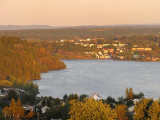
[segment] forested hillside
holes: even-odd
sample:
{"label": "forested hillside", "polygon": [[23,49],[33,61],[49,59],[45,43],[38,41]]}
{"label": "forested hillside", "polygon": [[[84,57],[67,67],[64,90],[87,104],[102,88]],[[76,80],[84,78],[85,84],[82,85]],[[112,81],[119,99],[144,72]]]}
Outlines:
{"label": "forested hillside", "polygon": [[35,79],[40,79],[40,73],[44,72],[48,72],[50,70],[55,70],[62,69],[66,68],[66,65],[62,62],[48,53],[46,51],[43,47],[39,47],[35,44],[26,42],[27,41],[23,41],[19,38],[15,37],[6,37],[6,36],[0,38],[0,80],[8,80],[13,77],[19,79],[19,80],[24,82]]}
{"label": "forested hillside", "polygon": [[139,36],[154,35],[159,33],[160,31],[160,26],[158,25],[151,25],[147,26],[148,25],[144,26],[111,26],[97,27],[99,26],[91,27],[82,27],[72,28],[54,29],[44,29],[26,30],[8,30],[0,31],[0,36],[8,35],[9,36],[15,36],[19,37],[23,39],[34,40],[53,40],[68,39],[87,38],[98,38],[113,39],[119,37],[128,36]]}

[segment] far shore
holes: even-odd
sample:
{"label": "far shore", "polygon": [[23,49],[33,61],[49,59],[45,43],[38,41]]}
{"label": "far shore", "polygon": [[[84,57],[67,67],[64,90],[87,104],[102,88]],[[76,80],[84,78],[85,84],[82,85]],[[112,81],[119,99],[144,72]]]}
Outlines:
{"label": "far shore", "polygon": [[160,61],[144,60],[131,60],[117,59],[106,59],[92,58],[60,58],[60,60],[107,60],[120,61],[128,61],[141,62],[160,62]]}

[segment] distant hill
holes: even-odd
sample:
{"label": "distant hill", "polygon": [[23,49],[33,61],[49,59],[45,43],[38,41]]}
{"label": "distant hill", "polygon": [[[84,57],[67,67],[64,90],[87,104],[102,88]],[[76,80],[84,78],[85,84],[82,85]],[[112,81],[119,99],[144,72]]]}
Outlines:
{"label": "distant hill", "polygon": [[103,28],[121,28],[119,27],[128,28],[138,28],[136,27],[140,28],[138,27],[142,28],[155,27],[153,28],[157,27],[160,27],[160,24],[124,24],[120,25],[106,25],[102,26],[98,25],[94,25],[78,26],[58,26],[42,25],[0,25],[0,30],[22,30],[37,29],[52,29],[67,28],[82,29],[89,29],[100,28],[98,29]]}
{"label": "distant hill", "polygon": [[55,26],[43,25],[0,25],[0,30],[19,30],[32,29],[54,29],[61,28],[61,26],[57,26],[53,27]]}
{"label": "distant hill", "polygon": [[[51,41],[53,40],[70,39],[74,39],[99,38],[104,38],[110,40],[117,39],[125,36],[129,37],[134,36],[141,36],[160,35],[160,25],[135,25],[129,26],[126,25],[122,26],[119,25],[115,26],[70,26],[60,27],[56,29],[47,29],[47,26],[46,29],[38,29],[40,27],[37,27],[37,29],[16,30],[0,30],[0,36],[14,36],[22,38],[20,39],[31,40],[47,40]],[[52,28],[51,25],[50,27]],[[55,28],[54,26],[53,28]]]}

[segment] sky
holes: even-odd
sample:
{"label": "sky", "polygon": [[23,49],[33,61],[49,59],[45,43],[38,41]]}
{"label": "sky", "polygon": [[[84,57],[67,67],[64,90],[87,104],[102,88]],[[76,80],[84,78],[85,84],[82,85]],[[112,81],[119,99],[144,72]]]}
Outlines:
{"label": "sky", "polygon": [[93,25],[109,25],[132,24],[155,24],[160,23],[160,0],[0,0],[0,25],[41,25],[64,26],[72,26]]}

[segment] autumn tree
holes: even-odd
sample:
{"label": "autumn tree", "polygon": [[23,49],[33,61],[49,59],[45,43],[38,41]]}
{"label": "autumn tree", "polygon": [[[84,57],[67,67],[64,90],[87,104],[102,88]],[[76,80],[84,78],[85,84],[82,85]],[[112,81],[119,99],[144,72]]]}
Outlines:
{"label": "autumn tree", "polygon": [[134,96],[133,89],[131,87],[128,91],[128,87],[125,92],[127,100],[128,99],[129,100],[134,98]]}
{"label": "autumn tree", "polygon": [[32,118],[34,116],[34,112],[32,111],[31,111],[24,117],[28,118]]}
{"label": "autumn tree", "polygon": [[74,100],[70,101],[71,106],[69,114],[71,115],[71,118],[68,120],[101,120],[116,119],[117,117],[116,111],[114,109],[112,110],[110,106],[106,104],[105,104],[101,101],[97,101],[91,98],[89,99],[85,99],[85,101],[83,102],[78,101]]}
{"label": "autumn tree", "polygon": [[118,120],[128,120],[127,113],[127,106],[125,105],[116,105],[115,109],[116,111]]}
{"label": "autumn tree", "polygon": [[135,105],[135,113],[133,118],[135,119],[133,120],[143,120],[148,118],[149,116],[148,115],[152,116],[150,115],[152,114],[148,114],[149,110],[149,108],[153,102],[153,99],[142,99],[141,102],[137,102]]}
{"label": "autumn tree", "polygon": [[152,120],[160,120],[160,105],[158,100],[157,100],[155,101],[154,101],[150,107],[148,113],[149,118],[150,117],[149,119]]}
{"label": "autumn tree", "polygon": [[24,114],[25,112],[20,100],[17,101],[17,104],[13,98],[12,99],[10,103],[9,108],[8,106],[4,107],[4,110],[3,108],[2,112],[5,118],[9,117],[10,118],[20,118],[24,117]]}
{"label": "autumn tree", "polygon": [[19,98],[16,104],[16,109],[15,107],[16,111],[16,118],[20,118],[24,116],[25,114],[25,112],[21,102]]}

